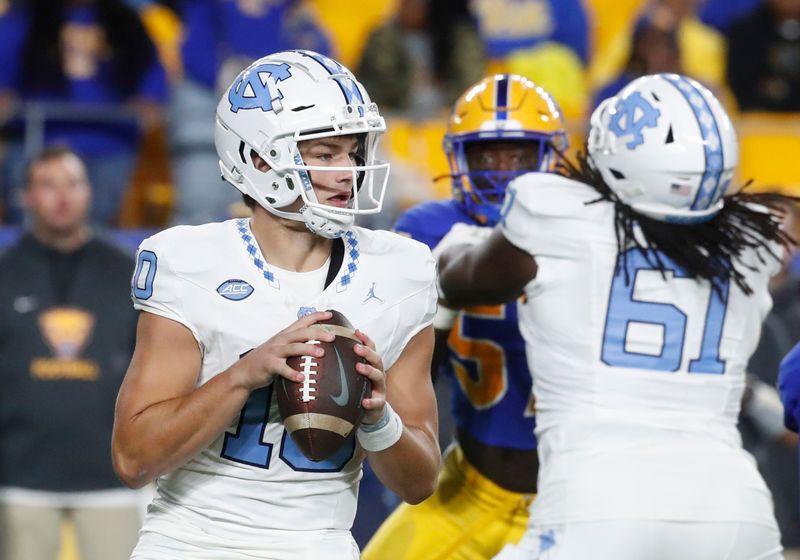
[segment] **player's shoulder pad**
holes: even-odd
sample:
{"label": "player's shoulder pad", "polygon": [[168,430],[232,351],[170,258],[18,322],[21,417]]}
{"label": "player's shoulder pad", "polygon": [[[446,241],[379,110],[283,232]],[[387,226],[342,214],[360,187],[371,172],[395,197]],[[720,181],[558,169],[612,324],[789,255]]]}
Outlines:
{"label": "player's shoulder pad", "polygon": [[398,277],[427,283],[435,278],[435,263],[429,247],[423,243],[391,231],[381,230],[370,230],[362,228],[355,228],[360,244],[359,250],[362,255],[376,262],[385,261],[385,267]]}
{"label": "player's shoulder pad", "polygon": [[587,203],[599,199],[599,193],[592,187],[584,183],[553,173],[532,172],[520,176],[510,183],[506,195],[506,205],[519,204],[524,206],[530,213],[548,216],[574,216],[578,213],[587,212]]}
{"label": "player's shoulder pad", "polygon": [[166,261],[170,269],[177,274],[194,274],[214,267],[217,262],[217,253],[223,250],[219,240],[230,233],[230,224],[223,222],[192,226],[182,225],[172,227],[157,233],[141,242],[138,252],[149,251],[155,254],[159,261]]}

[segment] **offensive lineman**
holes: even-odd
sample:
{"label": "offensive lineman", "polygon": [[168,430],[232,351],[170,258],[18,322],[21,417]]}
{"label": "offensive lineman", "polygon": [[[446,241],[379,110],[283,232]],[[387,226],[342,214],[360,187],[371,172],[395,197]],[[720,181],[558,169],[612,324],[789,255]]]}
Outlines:
{"label": "offensive lineman", "polygon": [[779,268],[780,242],[788,242],[776,216],[756,204],[762,197],[740,193],[726,196],[738,159],[737,139],[731,123],[715,96],[697,82],[673,73],[638,78],[593,113],[587,153],[575,168],[565,163],[562,175],[527,174],[510,185],[501,222],[487,241],[474,247],[452,246],[473,234],[463,227],[452,232],[440,261],[443,296],[454,306],[512,300],[524,292],[528,301],[520,306],[520,327],[527,344],[529,365],[534,374],[540,465],[539,492],[532,506],[529,530],[519,545],[501,551],[497,559],[702,560],[781,559],[781,547],[771,496],[752,459],[742,448],[736,422],[744,386],[744,368],[757,342],[762,321],[770,306],[768,280]]}

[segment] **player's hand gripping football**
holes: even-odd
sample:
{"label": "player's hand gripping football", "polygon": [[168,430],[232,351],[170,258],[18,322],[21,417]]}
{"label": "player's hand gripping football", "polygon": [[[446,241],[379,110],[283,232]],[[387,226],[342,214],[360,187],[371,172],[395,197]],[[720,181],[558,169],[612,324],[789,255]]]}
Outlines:
{"label": "player's hand gripping football", "polygon": [[384,416],[384,406],[386,402],[386,377],[381,356],[375,351],[375,344],[369,336],[357,328],[355,332],[361,343],[354,346],[355,353],[366,360],[366,364],[361,362],[356,364],[356,371],[369,379],[372,385],[371,397],[362,399],[362,405],[366,412],[363,420],[364,424],[375,424]]}
{"label": "player's hand gripping football", "polygon": [[304,378],[303,374],[292,369],[287,363],[287,358],[294,356],[311,356],[320,357],[324,356],[324,350],[318,345],[308,343],[308,341],[333,342],[335,335],[316,323],[331,319],[332,314],[328,311],[321,311],[310,314],[299,319],[241,358],[239,364],[244,374],[244,384],[253,390],[262,387],[272,382],[276,376],[281,376],[291,381],[302,382]]}

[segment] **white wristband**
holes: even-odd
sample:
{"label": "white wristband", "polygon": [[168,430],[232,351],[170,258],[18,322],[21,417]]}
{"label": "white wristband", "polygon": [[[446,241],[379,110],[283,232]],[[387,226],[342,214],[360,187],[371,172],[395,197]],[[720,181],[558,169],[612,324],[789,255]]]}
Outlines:
{"label": "white wristband", "polygon": [[459,312],[456,310],[451,309],[439,303],[436,313],[433,320],[433,328],[441,330],[450,330],[455,322]]}
{"label": "white wristband", "polygon": [[368,425],[362,424],[358,429],[356,433],[359,444],[367,451],[373,452],[382,451],[394,445],[402,436],[403,426],[401,418],[392,408],[387,401],[385,404],[384,415],[376,424]]}

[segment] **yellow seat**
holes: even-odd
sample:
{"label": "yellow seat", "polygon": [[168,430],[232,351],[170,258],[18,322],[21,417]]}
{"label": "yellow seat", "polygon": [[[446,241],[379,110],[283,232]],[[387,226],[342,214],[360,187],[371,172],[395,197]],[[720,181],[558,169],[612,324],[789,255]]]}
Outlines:
{"label": "yellow seat", "polygon": [[800,167],[794,164],[795,160],[800,152],[800,114],[743,113],[737,120],[736,124],[740,141],[740,158],[739,177],[741,182],[754,179],[752,190],[775,190],[776,187],[787,194],[800,195]]}

